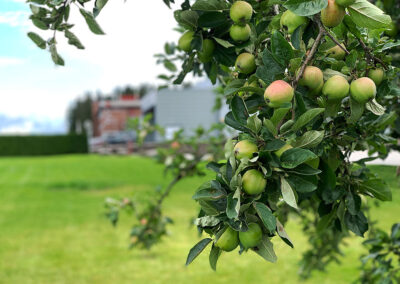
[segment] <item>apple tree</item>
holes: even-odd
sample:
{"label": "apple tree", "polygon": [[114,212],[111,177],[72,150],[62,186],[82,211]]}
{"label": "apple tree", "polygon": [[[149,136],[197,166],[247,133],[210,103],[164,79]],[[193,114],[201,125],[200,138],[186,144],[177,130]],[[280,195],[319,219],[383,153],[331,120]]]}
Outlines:
{"label": "apple tree", "polygon": [[[386,155],[388,146],[397,142],[386,130],[396,121],[395,105],[400,94],[396,81],[400,69],[392,65],[391,49],[400,43],[390,36],[393,19],[368,0],[274,0],[266,1],[186,0],[173,14],[183,34],[177,44],[165,44],[165,54],[156,55],[158,62],[164,64],[170,72],[159,77],[175,84],[181,84],[189,73],[198,76],[206,75],[214,85],[218,82],[223,89],[224,100],[231,107],[224,122],[238,132],[237,138],[227,141],[224,150],[225,159],[209,163],[208,168],[215,172],[215,178],[201,185],[192,197],[201,207],[195,222],[199,230],[209,236],[197,243],[189,252],[186,264],[190,264],[207,246],[212,245],[209,256],[211,268],[216,269],[217,260],[223,251],[255,252],[267,261],[273,262],[277,260],[271,239],[278,238],[292,247],[297,243],[283,227],[294,215],[299,216],[310,245],[303,255],[300,271],[305,278],[315,269],[323,270],[328,263],[339,259],[342,240],[352,234],[363,237],[370,227],[366,212],[368,200],[390,201],[392,197],[388,185],[366,167],[365,162]],[[40,28],[63,32],[72,44],[80,48],[82,44],[72,32],[66,12],[72,2],[76,5],[94,33],[103,34],[95,17],[108,1],[95,0],[93,13],[84,9],[85,0],[32,0],[32,22]],[[30,33],[30,38],[40,47],[49,49],[56,64],[65,63],[57,53],[55,35],[45,42],[38,34]],[[351,162],[350,157],[353,151],[367,150],[376,156]],[[175,3],[171,0],[163,0],[169,6]]]}

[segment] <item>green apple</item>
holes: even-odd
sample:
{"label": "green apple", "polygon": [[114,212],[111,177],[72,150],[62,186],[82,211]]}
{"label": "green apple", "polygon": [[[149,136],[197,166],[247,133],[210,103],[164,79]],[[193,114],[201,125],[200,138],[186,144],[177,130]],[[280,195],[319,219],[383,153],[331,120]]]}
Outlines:
{"label": "green apple", "polygon": [[328,6],[321,11],[321,22],[327,27],[335,27],[339,25],[342,21],[345,15],[345,8],[341,6],[338,5],[335,0],[328,0]]}
{"label": "green apple", "polygon": [[183,34],[180,38],[178,42],[178,47],[182,50],[186,52],[192,51],[191,50],[191,43],[193,39],[194,35],[194,32],[192,31],[187,31],[187,32]]}
{"label": "green apple", "polygon": [[228,252],[233,250],[239,245],[238,232],[234,230],[230,227],[228,227],[222,234],[215,244],[215,246],[220,248],[221,250],[226,251]]}
{"label": "green apple", "polygon": [[234,23],[241,24],[248,22],[251,18],[252,16],[253,10],[252,6],[248,3],[244,1],[238,1],[234,2],[230,9],[230,17],[233,21]]}
{"label": "green apple", "polygon": [[289,144],[287,144],[285,145],[278,150],[274,152],[277,157],[280,158],[284,152],[288,150],[294,148]]}
{"label": "green apple", "polygon": [[248,230],[244,232],[240,231],[239,234],[239,239],[241,244],[246,248],[250,248],[254,247],[258,245],[262,239],[262,230],[260,226],[256,223],[250,223],[248,226]]}
{"label": "green apple", "polygon": [[198,55],[199,60],[204,63],[211,61],[213,53],[215,49],[215,45],[212,39],[204,39],[203,42],[202,46],[202,50]]}
{"label": "green apple", "polygon": [[258,149],[257,145],[252,142],[248,140],[241,140],[243,141],[239,141],[234,147],[234,152],[237,159],[240,160],[244,158],[252,159],[254,153],[257,153]]}
{"label": "green apple", "polygon": [[[332,58],[335,58],[337,60],[343,60],[346,55],[345,51],[340,47],[337,45],[335,45],[335,46],[327,50],[327,55]],[[342,43],[341,46],[345,47]]]}
{"label": "green apple", "polygon": [[241,53],[237,58],[235,64],[236,69],[241,73],[245,74],[249,74],[254,72],[256,68],[255,59],[254,55],[253,55],[249,53]]}
{"label": "green apple", "polygon": [[264,94],[264,98],[270,107],[275,108],[279,108],[282,104],[293,101],[292,100],[294,95],[294,90],[291,85],[286,82],[282,80],[279,80],[272,82],[266,89]]}
{"label": "green apple", "polygon": [[299,84],[302,86],[308,87],[309,89],[314,90],[319,88],[322,82],[323,85],[323,73],[318,67],[312,66],[307,66],[304,71],[301,78],[300,77]]}
{"label": "green apple", "polygon": [[242,183],[243,189],[246,193],[250,195],[254,195],[259,194],[264,191],[267,181],[264,177],[264,175],[259,171],[255,169],[251,169],[251,170],[246,171],[242,178]]}
{"label": "green apple", "polygon": [[289,33],[291,34],[300,26],[308,23],[308,18],[303,16],[300,16],[295,14],[289,10],[286,10],[282,15],[280,20],[280,24],[281,28],[286,27]]}
{"label": "green apple", "polygon": [[356,101],[360,103],[365,103],[374,98],[375,98],[376,94],[376,86],[373,80],[367,77],[362,77],[352,82],[350,87],[350,91],[352,98]]}
{"label": "green apple", "polygon": [[379,86],[382,82],[384,78],[384,73],[383,69],[379,68],[375,68],[377,69],[373,69],[369,70],[368,77],[373,80],[376,86]]}
{"label": "green apple", "polygon": [[251,30],[250,26],[247,24],[243,26],[242,26],[235,24],[230,27],[230,35],[233,40],[239,42],[243,41],[247,41],[250,38]]}
{"label": "green apple", "polygon": [[349,94],[350,86],[347,80],[343,77],[339,75],[334,75],[326,81],[323,87],[322,92],[328,99],[333,101],[336,100],[341,100],[347,96]]}

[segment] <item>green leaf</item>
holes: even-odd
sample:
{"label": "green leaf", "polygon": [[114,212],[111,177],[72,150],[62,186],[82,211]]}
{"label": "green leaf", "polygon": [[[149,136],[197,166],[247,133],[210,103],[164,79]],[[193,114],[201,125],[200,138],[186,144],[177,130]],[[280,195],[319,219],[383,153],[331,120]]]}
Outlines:
{"label": "green leaf", "polygon": [[281,177],[281,190],[283,199],[287,204],[296,209],[298,209],[297,204],[296,198],[292,188],[289,183],[288,183],[284,177]]}
{"label": "green leaf", "polygon": [[291,130],[296,131],[300,129],[311,121],[317,116],[325,111],[325,109],[323,108],[315,108],[309,110],[300,116],[293,125]]}
{"label": "green leaf", "polygon": [[263,124],[272,135],[276,136],[278,134],[277,131],[276,127],[275,126],[271,121],[271,120],[265,118],[263,122]]}
{"label": "green leaf", "polygon": [[311,182],[296,175],[290,175],[287,179],[289,183],[296,191],[296,192],[307,193],[315,191],[317,189],[317,185]]}
{"label": "green leaf", "polygon": [[281,163],[284,168],[292,169],[298,166],[299,165],[311,160],[312,160],[318,157],[315,154],[309,150],[304,149],[300,148],[291,148],[293,149],[286,150],[282,155],[280,158]]}
{"label": "green leaf", "polygon": [[50,45],[50,49],[51,57],[53,61],[56,65],[59,65],[64,66],[65,63],[64,62],[63,58],[58,54],[57,49],[55,44],[51,44],[53,45]]}
{"label": "green leaf", "polygon": [[332,210],[329,214],[323,216],[319,221],[317,225],[317,232],[319,233],[323,233],[332,223],[332,222],[336,217],[336,210]]}
{"label": "green leaf", "polygon": [[193,262],[193,261],[207,246],[212,240],[211,238],[205,238],[196,244],[189,252],[186,262],[186,266]]}
{"label": "green leaf", "polygon": [[198,24],[200,27],[207,28],[213,28],[226,24],[226,23],[228,20],[224,13],[218,12],[206,12],[200,16],[198,20]]}
{"label": "green leaf", "polygon": [[384,114],[386,109],[386,108],[381,105],[374,99],[366,103],[366,109],[367,109],[376,115],[378,115],[379,116]]}
{"label": "green leaf", "polygon": [[214,216],[205,216],[203,217],[197,218],[194,222],[194,223],[196,226],[205,227],[212,227],[218,225],[221,221],[217,218]]}
{"label": "green leaf", "polygon": [[361,117],[363,113],[365,108],[365,104],[360,103],[356,101],[351,97],[350,98],[350,104],[351,114],[349,118],[348,116],[347,123],[351,124],[356,123]]}
{"label": "green leaf", "polygon": [[96,0],[95,3],[95,7],[93,9],[93,13],[94,17],[97,17],[102,9],[103,9],[106,4],[107,4],[108,0]]}
{"label": "green leaf", "polygon": [[68,40],[68,44],[73,45],[79,49],[84,49],[84,47],[80,41],[76,36],[76,35],[71,32],[70,31],[66,29],[65,32],[65,36]]}
{"label": "green leaf", "polygon": [[284,37],[280,32],[276,31],[272,34],[271,39],[271,49],[272,53],[277,61],[281,63],[283,65],[288,65],[290,60],[291,59],[292,59],[294,55],[292,46],[290,44]]}
{"label": "green leaf", "polygon": [[323,161],[321,161],[321,163],[320,167],[322,171],[320,175],[319,189],[322,193],[322,198],[325,202],[326,203],[332,203],[336,200],[338,199],[341,194],[341,190],[336,190],[336,181],[337,181],[335,173],[329,166],[328,164]]}
{"label": "green leaf", "polygon": [[249,116],[246,107],[242,98],[237,95],[232,98],[231,105],[232,113],[235,119],[240,123],[244,125],[248,124],[247,123],[247,119]]}
{"label": "green leaf", "polygon": [[258,134],[260,132],[262,125],[262,121],[256,116],[258,115],[253,115],[247,119],[247,127],[251,130],[256,134]]}
{"label": "green leaf", "polygon": [[294,246],[291,240],[288,235],[283,226],[279,221],[280,220],[276,220],[277,224],[277,232],[279,236],[280,236],[283,241],[291,247],[294,248]]}
{"label": "green leaf", "polygon": [[368,230],[368,221],[362,212],[361,211],[356,215],[352,215],[348,212],[346,212],[345,217],[345,222],[349,230],[353,232],[357,235],[363,237],[364,233]]}
{"label": "green leaf", "polygon": [[286,146],[286,142],[283,141],[278,139],[273,139],[275,140],[269,141],[267,142],[263,149],[265,151],[274,151],[278,150],[284,146],[285,144]]}
{"label": "green leaf", "polygon": [[274,233],[276,229],[276,219],[269,208],[264,204],[259,202],[255,202],[254,205],[254,207],[256,211],[263,223],[270,233]]}
{"label": "green leaf", "polygon": [[164,67],[170,71],[172,72],[176,72],[177,70],[177,68],[174,63],[169,60],[164,60]]}
{"label": "green leaf", "polygon": [[272,242],[271,242],[267,236],[263,236],[263,238],[262,240],[256,248],[252,248],[255,252],[266,260],[270,262],[274,263],[277,261],[277,257],[274,251]]}
{"label": "green leaf", "polygon": [[224,122],[229,126],[237,130],[245,132],[248,132],[248,129],[244,126],[238,122],[236,120],[232,113],[233,112],[228,112],[225,118]]}
{"label": "green leaf", "polygon": [[328,4],[328,0],[288,0],[284,5],[284,7],[290,10],[294,13],[301,16],[308,16],[313,15],[319,13],[322,9],[326,8]]}
{"label": "green leaf", "polygon": [[374,196],[376,198],[382,201],[392,201],[392,193],[390,189],[386,183],[384,183],[384,181],[380,179],[370,179],[360,184],[361,189],[368,192]]}
{"label": "green leaf", "polygon": [[245,81],[246,80],[240,79],[235,79],[228,83],[224,90],[224,95],[227,96],[231,95],[238,91],[240,87],[241,88],[244,85]]}
{"label": "green leaf", "polygon": [[210,267],[215,271],[216,271],[216,267],[218,259],[221,253],[221,249],[217,247],[213,244],[212,248],[209,255],[209,259]]}
{"label": "green leaf", "polygon": [[179,16],[180,22],[181,23],[190,27],[195,28],[197,27],[198,23],[198,18],[199,18],[198,14],[194,11],[188,10],[184,10],[186,11],[182,11]]}
{"label": "green leaf", "polygon": [[389,15],[384,14],[384,12],[370,2],[366,0],[356,0],[355,3],[348,7],[347,8],[351,18],[357,26],[372,29],[386,28],[390,25],[392,21]]}
{"label": "green leaf", "polygon": [[311,176],[316,175],[321,173],[321,170],[315,169],[310,166],[306,164],[302,164],[297,167],[293,169],[287,169],[286,171],[290,173],[294,173],[300,175]]}
{"label": "green leaf", "polygon": [[256,71],[256,73],[257,77],[264,81],[265,83],[269,84],[274,81],[277,75],[282,74],[284,73],[285,69],[283,65],[281,65],[279,61],[275,58],[274,57],[268,49],[264,49],[262,56],[262,59],[264,66],[259,66]]}
{"label": "green leaf", "polygon": [[27,34],[28,36],[39,48],[44,49],[46,48],[46,41],[42,39],[39,35],[33,32],[30,32]]}
{"label": "green leaf", "polygon": [[99,35],[103,35],[105,34],[95,19],[92,13],[85,10],[86,9],[80,8],[80,12],[81,14],[84,18],[90,30],[95,34]]}
{"label": "green leaf", "polygon": [[313,148],[320,144],[322,141],[324,137],[324,130],[320,131],[312,130],[305,133],[301,136],[296,139],[294,143],[292,143],[292,146],[298,148]]}
{"label": "green leaf", "polygon": [[274,111],[273,116],[271,118],[271,122],[276,126],[278,125],[281,120],[285,117],[288,112],[289,112],[290,108],[275,108]]}
{"label": "green leaf", "polygon": [[233,194],[233,192],[228,195],[227,200],[226,214],[229,219],[237,219],[239,215],[240,209],[240,196],[241,190],[240,192],[240,187],[237,187],[236,191]]}
{"label": "green leaf", "polygon": [[227,41],[219,38],[213,37],[213,38],[217,43],[226,48],[233,47],[234,47],[234,45]]}
{"label": "green leaf", "polygon": [[212,180],[214,181],[209,181],[205,183],[201,186],[200,187],[192,197],[192,199],[197,200],[215,200],[220,199],[226,196],[226,192],[216,180]]}
{"label": "green leaf", "polygon": [[198,0],[192,5],[192,9],[194,10],[207,11],[215,11],[228,10],[229,8],[229,6],[227,2],[223,0]]}

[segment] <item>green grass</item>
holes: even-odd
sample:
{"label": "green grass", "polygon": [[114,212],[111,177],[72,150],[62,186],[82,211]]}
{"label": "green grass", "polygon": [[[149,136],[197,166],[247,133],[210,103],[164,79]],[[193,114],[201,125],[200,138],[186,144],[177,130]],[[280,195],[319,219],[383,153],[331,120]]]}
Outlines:
{"label": "green grass", "polygon": [[[195,228],[189,226],[190,218],[197,213],[197,206],[191,199],[192,193],[205,178],[193,178],[182,181],[174,190],[164,207],[165,213],[175,219],[175,224],[169,227],[170,235],[150,251],[128,250],[129,230],[132,221],[128,215],[123,215],[119,225],[114,229],[104,216],[104,199],[109,196],[114,197],[135,196],[139,198],[149,198],[157,185],[167,183],[168,179],[163,176],[162,167],[151,160],[134,157],[64,156],[43,158],[9,158],[0,160],[0,283],[168,283],[297,283],[297,264],[307,244],[301,233],[298,220],[291,221],[286,228],[295,245],[295,249],[290,248],[277,238],[274,242],[278,257],[278,264],[270,264],[251,252],[241,256],[236,253],[223,254],[218,264],[218,271],[214,272],[209,268],[207,253],[203,254],[188,267],[183,266],[189,249],[199,240]],[[358,277],[358,257],[363,252],[360,246],[361,239],[355,237],[348,240],[342,265],[334,264],[329,266],[329,277],[324,273],[315,273],[313,278],[305,283],[348,283]],[[394,193],[394,202],[382,204],[381,208],[373,210],[373,216],[380,221],[380,227],[388,231],[391,224],[397,221],[400,213],[399,201],[400,193],[394,167],[370,167],[388,182]]]}

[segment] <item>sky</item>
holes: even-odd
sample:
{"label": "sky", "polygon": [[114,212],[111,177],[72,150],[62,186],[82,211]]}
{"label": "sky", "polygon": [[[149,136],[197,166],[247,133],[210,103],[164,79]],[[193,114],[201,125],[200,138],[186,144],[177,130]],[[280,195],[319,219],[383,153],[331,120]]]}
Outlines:
{"label": "sky", "polygon": [[163,66],[156,65],[154,54],[162,52],[164,43],[176,41],[180,34],[172,29],[176,26],[172,11],[159,0],[110,0],[97,19],[106,35],[95,35],[91,33],[76,7],[72,7],[70,21],[75,24],[71,31],[78,35],[86,50],[79,50],[67,44],[62,34],[58,35],[58,50],[66,63],[65,67],[55,66],[51,60],[48,51],[37,48],[26,35],[30,30],[36,32],[46,39],[50,37],[49,32],[38,30],[29,21],[29,6],[22,0],[0,0],[0,133],[14,133],[63,132],[66,128],[65,120],[68,107],[73,100],[89,91],[95,93],[99,90],[104,93],[111,92],[116,86],[137,85],[144,83],[155,84],[162,83],[156,80],[157,75],[164,72]]}

